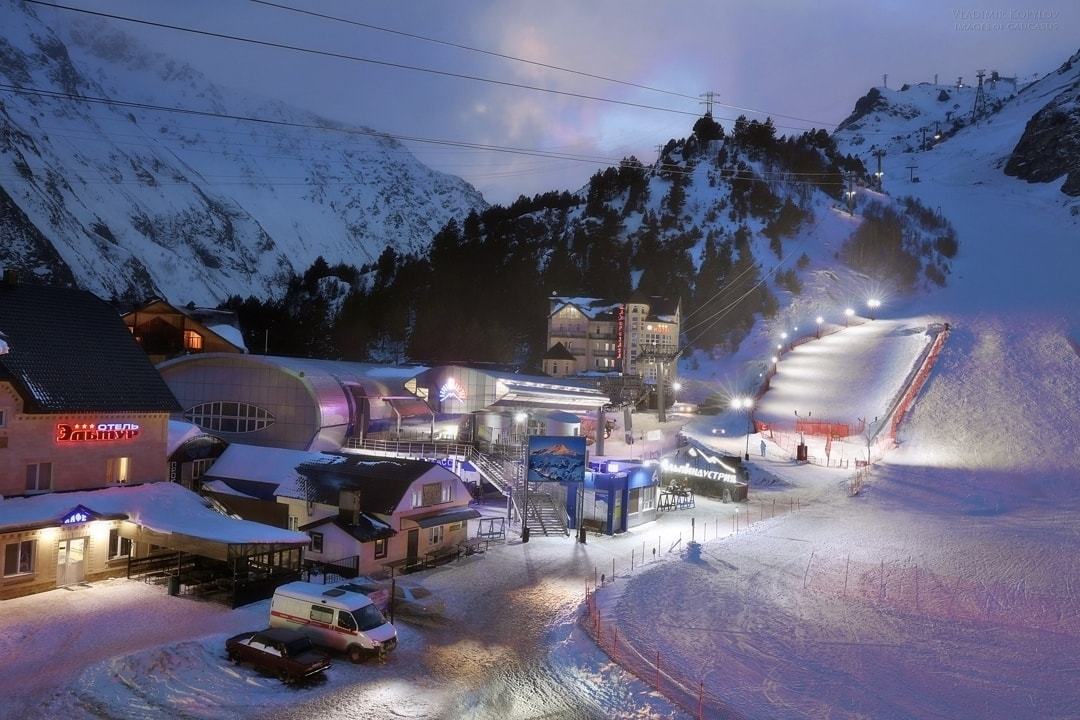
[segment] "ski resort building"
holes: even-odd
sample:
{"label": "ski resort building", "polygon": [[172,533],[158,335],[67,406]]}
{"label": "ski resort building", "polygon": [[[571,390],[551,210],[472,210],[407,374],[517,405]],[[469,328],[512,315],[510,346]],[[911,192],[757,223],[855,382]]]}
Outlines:
{"label": "ski resort building", "polygon": [[247,350],[236,314],[229,311],[193,306],[175,306],[160,298],[154,298],[122,315],[123,320],[133,336],[155,364],[180,355],[207,353],[246,353]]}
{"label": "ski resort building", "polygon": [[468,506],[471,496],[460,477],[438,463],[418,460],[342,453],[316,453],[232,444],[204,477],[204,489],[239,514],[268,512],[255,506],[260,502],[279,507],[289,527],[307,533],[311,540],[305,556],[308,567],[367,574],[435,563],[456,553],[467,537],[467,522],[481,514]]}
{"label": "ski resort building", "polygon": [[162,363],[158,370],[182,406],[181,419],[199,426],[203,431],[229,442],[310,451],[339,450],[348,440],[413,425],[430,429],[433,418],[430,408],[404,389],[404,382],[424,368],[387,366],[352,362],[269,356],[212,353],[179,357]]}
{"label": "ski resort building", "polygon": [[558,377],[603,373],[617,373],[641,376],[648,384],[655,384],[657,375],[655,363],[642,358],[643,353],[674,354],[678,349],[681,318],[681,302],[659,297],[648,297],[636,292],[626,301],[581,297],[551,296],[547,332],[547,351],[543,358],[544,373]]}
{"label": "ski resort building", "polygon": [[[19,284],[9,277],[0,287],[0,327],[4,337],[0,365],[0,600],[115,576],[170,571],[177,591],[194,577],[252,578],[264,582],[298,570],[306,538],[290,531],[231,519],[209,508],[203,498],[166,480],[169,414],[181,408],[115,311],[96,297],[80,290]],[[230,599],[251,597],[252,585],[230,585]]]}

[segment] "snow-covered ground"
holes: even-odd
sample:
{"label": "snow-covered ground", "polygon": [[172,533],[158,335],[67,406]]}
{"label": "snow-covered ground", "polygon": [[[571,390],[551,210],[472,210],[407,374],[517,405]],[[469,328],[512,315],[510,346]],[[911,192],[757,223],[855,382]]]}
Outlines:
{"label": "snow-covered ground", "polygon": [[901,390],[919,355],[931,340],[924,321],[877,320],[862,322],[799,345],[781,356],[768,390],[754,412],[755,419],[793,429],[795,417],[815,421],[856,425],[859,418],[884,417]]}
{"label": "snow-covered ground", "polygon": [[409,577],[426,585],[447,601],[446,619],[416,625],[399,618],[400,645],[386,662],[354,666],[340,658],[323,681],[292,689],[224,659],[223,642],[232,634],[266,625],[267,601],[236,610],[191,599],[167,597],[161,589],[121,579],[6,601],[0,614],[0,650],[7,659],[18,657],[19,672],[0,673],[5,712],[28,718],[235,718],[239,717],[306,718],[466,717],[475,718],[629,718],[684,717],[647,686],[623,672],[595,647],[577,623],[586,583],[601,573],[610,576],[613,557],[620,576],[628,572],[632,552],[639,564],[643,545],[653,563],[652,548],[661,546],[660,558],[677,557],[669,548],[680,536],[689,541],[693,516],[698,537],[730,533],[735,506],[701,499],[696,509],[663,514],[660,520],[615,538],[591,536],[585,546],[566,538],[534,537],[530,542],[493,546],[488,553]]}
{"label": "snow-covered ground", "polygon": [[[769,519],[737,537],[706,542],[700,553],[644,569],[607,604],[622,637],[648,656],[659,649],[668,672],[703,683],[707,692],[749,717],[802,718],[1080,718],[1076,659],[1080,654],[1080,501],[1075,488],[1080,472],[1080,359],[1073,344],[1080,326],[1080,287],[1074,272],[1080,261],[1080,221],[1054,183],[1040,187],[1003,176],[1000,168],[1035,108],[1031,93],[979,127],[966,128],[932,150],[889,161],[918,162],[920,183],[889,169],[886,176],[892,192],[914,194],[953,221],[962,247],[945,290],[912,298],[893,298],[882,316],[951,322],[953,331],[916,405],[899,430],[899,447],[876,465],[860,496],[850,497],[841,470],[796,465],[771,451],[764,460],[752,452],[755,474],[774,476],[773,497],[797,493],[813,498],[801,513]],[[700,439],[737,450],[739,418],[731,413],[695,422]]]}

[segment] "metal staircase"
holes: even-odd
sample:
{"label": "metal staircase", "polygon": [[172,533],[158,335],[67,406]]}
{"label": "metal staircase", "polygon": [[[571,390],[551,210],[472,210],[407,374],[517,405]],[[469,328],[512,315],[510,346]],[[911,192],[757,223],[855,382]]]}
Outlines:
{"label": "metal staircase", "polygon": [[528,515],[526,523],[531,533],[540,533],[545,536],[560,535],[568,535],[565,511],[549,493],[532,491],[529,494]]}

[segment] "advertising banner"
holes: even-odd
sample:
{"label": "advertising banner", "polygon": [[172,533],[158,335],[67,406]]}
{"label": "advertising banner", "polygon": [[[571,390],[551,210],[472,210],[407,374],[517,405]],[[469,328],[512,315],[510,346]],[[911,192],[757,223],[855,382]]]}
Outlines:
{"label": "advertising banner", "polygon": [[568,437],[530,436],[528,446],[528,456],[527,477],[530,482],[583,482],[586,465],[586,441],[584,437]]}

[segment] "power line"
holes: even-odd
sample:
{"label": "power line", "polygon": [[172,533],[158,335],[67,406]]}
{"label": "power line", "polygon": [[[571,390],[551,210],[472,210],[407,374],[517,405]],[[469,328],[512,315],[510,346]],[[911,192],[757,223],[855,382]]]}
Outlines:
{"label": "power line", "polygon": [[369,64],[491,84],[631,107],[698,117],[696,112],[664,107],[554,89],[485,77],[381,60],[331,51],[305,47],[189,27],[113,14],[38,0],[24,0],[28,3],[105,18],[249,44]]}
{"label": "power line", "polygon": [[263,0],[248,0],[253,3],[314,17],[343,23],[363,28],[469,51],[544,68],[645,90],[693,100],[698,100],[696,96],[605,76],[562,66],[547,63],[440,39],[322,13]]}
{"label": "power line", "polygon": [[[277,49],[288,50],[301,53],[441,76],[545,93],[554,95],[693,117],[700,117],[697,112],[659,106],[549,88],[420,66],[398,63],[314,48],[305,47],[154,21],[53,3],[45,0],[23,0],[28,3],[46,7],[126,22]],[[815,129],[811,128],[773,123],[774,127],[803,132]],[[732,105],[728,107],[749,112],[769,114],[765,112]],[[734,122],[737,118],[719,117],[718,119]],[[816,123],[811,120],[795,118],[803,122]]]}
{"label": "power line", "polygon": [[[403,31],[332,15],[317,12],[265,0],[248,0],[253,3],[378,31],[451,47],[558,71],[696,101],[701,97],[680,92],[613,78],[576,69],[547,63],[423,35]],[[816,120],[730,104],[721,102],[712,97],[710,104],[762,115],[778,117],[825,126],[836,126],[837,122]]]}
{"label": "power line", "polygon": [[[591,163],[618,167],[624,160],[609,157],[540,150],[424,137],[376,131],[367,129],[338,127],[186,108],[158,105],[144,102],[112,99],[36,88],[30,88],[0,83],[0,91],[32,95],[48,98],[135,109],[166,112],[201,117],[208,117],[255,123],[264,125],[307,129],[379,138],[490,152]],[[801,176],[796,173],[762,171],[756,174],[749,170],[721,170],[721,177],[728,179],[766,182],[769,176],[775,176],[772,181],[794,185],[806,185],[818,187],[840,186],[844,183],[822,181],[792,180],[791,176]],[[663,170],[670,175],[691,175],[692,171],[675,168]],[[827,177],[836,173],[825,173]]]}

